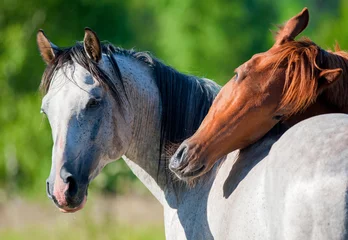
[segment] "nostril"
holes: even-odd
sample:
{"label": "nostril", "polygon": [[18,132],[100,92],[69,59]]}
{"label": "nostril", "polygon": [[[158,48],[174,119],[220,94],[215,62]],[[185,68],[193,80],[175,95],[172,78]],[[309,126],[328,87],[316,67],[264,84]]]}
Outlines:
{"label": "nostril", "polygon": [[185,144],[184,146],[180,148],[176,155],[176,159],[178,160],[182,159],[182,157],[186,151],[187,150],[187,146]]}
{"label": "nostril", "polygon": [[174,171],[177,171],[182,169],[185,168],[188,163],[188,162],[185,164],[183,164],[183,162],[185,159],[185,158],[187,151],[188,147],[185,145],[178,149],[176,153],[172,158],[169,165],[170,169]]}
{"label": "nostril", "polygon": [[76,196],[76,195],[78,191],[78,186],[76,180],[71,176],[69,176],[66,180],[69,185],[69,186],[66,193],[69,197],[73,197]]}
{"label": "nostril", "polygon": [[47,195],[51,200],[52,198],[52,193],[50,191],[50,185],[48,180],[46,180],[46,191]]}

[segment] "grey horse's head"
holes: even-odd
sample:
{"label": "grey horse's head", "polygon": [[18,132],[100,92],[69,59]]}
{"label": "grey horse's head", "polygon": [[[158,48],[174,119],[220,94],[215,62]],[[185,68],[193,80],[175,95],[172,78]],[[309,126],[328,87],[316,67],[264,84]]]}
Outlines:
{"label": "grey horse's head", "polygon": [[103,48],[96,34],[86,27],[83,44],[79,43],[70,48],[60,49],[49,41],[41,30],[38,32],[37,39],[39,50],[47,66],[41,83],[41,87],[45,94],[42,103],[42,111],[47,117],[51,126],[53,139],[52,162],[51,172],[47,180],[47,194],[63,212],[75,212],[83,207],[87,199],[87,189],[90,182],[107,163],[124,155],[131,141],[133,118],[127,105],[127,98],[122,81],[121,75],[114,57]]}

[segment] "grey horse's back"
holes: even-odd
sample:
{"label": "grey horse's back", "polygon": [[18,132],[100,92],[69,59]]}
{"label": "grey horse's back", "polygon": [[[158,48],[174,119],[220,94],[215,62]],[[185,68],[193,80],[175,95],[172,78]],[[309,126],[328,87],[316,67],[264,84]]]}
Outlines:
{"label": "grey horse's back", "polygon": [[296,125],[287,131],[273,146],[268,157],[265,178],[266,201],[268,206],[270,239],[311,239],[315,240],[328,239],[348,239],[347,226],[348,153],[348,115],[342,114],[328,114],[311,118]]}

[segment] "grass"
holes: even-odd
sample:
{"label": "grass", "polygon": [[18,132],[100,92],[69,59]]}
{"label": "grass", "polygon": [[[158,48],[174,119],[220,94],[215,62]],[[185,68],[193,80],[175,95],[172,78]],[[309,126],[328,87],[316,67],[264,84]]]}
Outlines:
{"label": "grass", "polygon": [[0,240],[80,240],[78,239],[88,240],[160,240],[164,239],[163,214],[162,209],[158,202],[151,197],[141,196],[130,196],[108,197],[105,196],[95,197],[90,196],[90,200],[84,209],[74,214],[66,214],[60,213],[54,205],[47,198],[45,202],[40,200],[34,201],[21,198],[15,198],[7,202],[0,205]]}
{"label": "grass", "polygon": [[39,240],[43,239],[48,240],[78,240],[76,239],[93,240],[97,239],[100,240],[157,240],[164,239],[163,226],[123,226],[118,224],[104,225],[98,225],[86,224],[86,226],[81,225],[79,226],[55,226],[51,228],[43,228],[39,226],[33,228],[4,230],[0,231],[0,239],[7,240],[30,240],[32,239]]}

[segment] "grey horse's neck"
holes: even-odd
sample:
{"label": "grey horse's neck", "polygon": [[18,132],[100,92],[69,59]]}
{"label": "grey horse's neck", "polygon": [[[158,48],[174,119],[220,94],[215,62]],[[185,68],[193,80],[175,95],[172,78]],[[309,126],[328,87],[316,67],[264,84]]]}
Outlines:
{"label": "grey horse's neck", "polygon": [[[116,55],[117,62],[119,66],[122,76],[127,96],[130,102],[130,111],[134,112],[133,121],[133,138],[129,148],[125,155],[124,159],[134,173],[145,185],[162,204],[169,201],[174,202],[184,195],[187,187],[179,183],[173,177],[166,169],[165,155],[165,151],[161,154],[161,144],[166,142],[162,140],[163,115],[166,114],[166,121],[178,120],[178,116],[172,116],[176,114],[184,115],[177,121],[183,121],[182,129],[197,129],[200,123],[203,119],[219,89],[217,85],[211,81],[201,79],[195,83],[197,86],[188,85],[193,90],[184,96],[176,95],[177,99],[163,100],[165,88],[164,83],[160,86],[157,78],[162,76],[164,70],[160,68],[159,72],[140,61],[129,56],[120,55]],[[195,114],[196,118],[185,117],[185,112],[174,112],[168,105],[173,104],[169,101],[177,101],[182,105],[184,110]],[[176,135],[168,136],[175,140],[179,134],[179,139],[188,137],[194,132],[184,134],[177,129],[173,131]],[[186,81],[196,81],[194,77],[187,76]],[[210,100],[204,98],[204,91],[208,92]],[[167,104],[167,112],[163,113],[163,104]],[[200,98],[200,102],[192,101],[195,97]],[[186,126],[196,121],[195,126]],[[187,91],[183,85],[181,91]],[[186,107],[193,102],[196,104]],[[168,116],[168,111],[173,114]],[[167,121],[166,126],[171,126]],[[162,81],[169,81],[167,79],[162,79]],[[165,67],[164,64],[159,67]],[[169,88],[169,92],[173,90]],[[180,77],[185,76],[181,74]]]}

